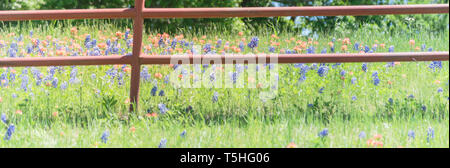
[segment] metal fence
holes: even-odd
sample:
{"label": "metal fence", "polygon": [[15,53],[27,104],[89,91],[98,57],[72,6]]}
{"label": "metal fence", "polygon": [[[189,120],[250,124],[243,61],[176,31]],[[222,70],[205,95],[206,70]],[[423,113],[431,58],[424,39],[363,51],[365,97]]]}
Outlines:
{"label": "metal fence", "polygon": [[[171,56],[163,55],[157,55],[147,56],[142,53],[143,24],[144,18],[216,18],[239,17],[265,17],[288,16],[338,16],[351,15],[355,16],[368,15],[409,14],[428,14],[449,13],[449,4],[411,5],[382,5],[360,6],[337,6],[315,7],[259,7],[237,8],[144,8],[145,0],[135,0],[135,8],[106,9],[88,9],[54,10],[18,11],[0,11],[0,21],[39,20],[84,19],[106,19],[129,18],[133,19],[133,51],[131,56],[89,56],[67,57],[25,58],[0,58],[0,67],[48,66],[89,65],[98,65],[129,64],[132,66],[130,86],[130,111],[136,110],[138,106],[138,101],[140,78],[141,64],[170,64]],[[349,62],[382,62],[405,61],[449,61],[449,51],[444,52],[412,52],[390,53],[352,54],[279,54],[277,63],[326,63]],[[208,59],[214,58],[221,59],[222,63],[226,63],[225,56],[219,55],[208,56]],[[234,59],[244,59],[249,56],[241,55],[233,55]],[[193,63],[194,55],[189,56],[191,65]],[[270,56],[266,55],[266,62],[270,63]],[[203,55],[197,57],[203,60]]]}

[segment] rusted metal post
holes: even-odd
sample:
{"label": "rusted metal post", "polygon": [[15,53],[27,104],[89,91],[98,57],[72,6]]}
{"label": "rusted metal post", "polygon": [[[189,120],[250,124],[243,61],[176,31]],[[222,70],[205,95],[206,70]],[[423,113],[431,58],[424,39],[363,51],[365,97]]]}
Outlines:
{"label": "rusted metal post", "polygon": [[132,71],[131,70],[130,92],[130,111],[137,111],[138,107],[139,92],[140,78],[141,65],[140,61],[142,44],[143,32],[143,10],[145,6],[145,0],[135,0],[135,11],[136,13],[134,18],[133,19],[133,53],[131,61]]}

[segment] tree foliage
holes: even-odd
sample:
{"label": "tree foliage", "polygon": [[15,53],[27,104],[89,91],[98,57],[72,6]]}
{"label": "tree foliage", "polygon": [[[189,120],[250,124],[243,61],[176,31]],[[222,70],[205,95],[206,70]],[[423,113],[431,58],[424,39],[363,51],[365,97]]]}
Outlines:
{"label": "tree foliage", "polygon": [[[204,19],[146,19],[145,24],[148,29],[167,31],[169,32],[179,29],[200,29],[208,27],[218,27],[228,29],[240,29],[245,28],[256,29],[260,26],[270,26],[285,30],[307,29],[315,31],[329,31],[341,26],[347,29],[356,29],[363,25],[369,25],[385,31],[398,30],[407,30],[413,28],[418,28],[429,31],[438,31],[448,28],[448,14],[440,14],[438,15],[394,15],[372,16],[349,16],[327,17],[294,17],[282,18],[278,17],[260,18],[238,18]],[[231,0],[221,1],[199,0],[146,0],[146,8],[183,8],[206,7],[258,7],[281,6],[326,6],[349,5],[385,5],[402,4],[406,3],[411,4],[448,3],[448,0],[379,0],[375,1],[371,0],[304,0],[300,1],[296,0]],[[0,6],[0,10],[7,10],[50,9],[78,9],[101,8],[120,8],[133,7],[135,0],[35,0],[1,0]]]}

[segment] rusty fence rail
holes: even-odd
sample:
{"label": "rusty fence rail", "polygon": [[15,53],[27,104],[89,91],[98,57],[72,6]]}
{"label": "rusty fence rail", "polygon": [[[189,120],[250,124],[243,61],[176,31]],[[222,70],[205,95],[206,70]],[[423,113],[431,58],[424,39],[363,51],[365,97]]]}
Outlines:
{"label": "rusty fence rail", "polygon": [[[148,56],[142,54],[143,22],[144,18],[216,18],[239,17],[266,17],[289,16],[338,16],[351,15],[355,16],[368,15],[411,14],[436,14],[449,12],[449,4],[409,5],[381,5],[359,6],[336,6],[314,7],[259,7],[237,8],[144,8],[145,0],[135,0],[135,8],[99,9],[44,10],[26,11],[0,11],[0,21],[41,20],[84,19],[112,19],[129,18],[133,19],[133,49],[132,55],[126,56],[89,56],[67,57],[25,58],[0,58],[0,67],[48,66],[89,65],[99,65],[128,64],[132,66],[130,86],[130,111],[136,110],[138,106],[138,101],[141,65],[144,64],[170,64],[171,56],[157,55]],[[445,52],[410,52],[388,53],[354,54],[285,54],[277,55],[278,58],[277,63],[324,63],[347,62],[381,62],[404,61],[449,61],[449,51]],[[243,62],[254,57],[246,55],[233,55],[231,59],[238,60],[243,60]],[[207,59],[221,59],[223,64],[227,63],[224,56],[220,55],[207,56]],[[266,64],[271,62],[270,55],[266,55]],[[190,64],[194,63],[194,56],[189,56]],[[199,56],[200,60],[206,57]]]}

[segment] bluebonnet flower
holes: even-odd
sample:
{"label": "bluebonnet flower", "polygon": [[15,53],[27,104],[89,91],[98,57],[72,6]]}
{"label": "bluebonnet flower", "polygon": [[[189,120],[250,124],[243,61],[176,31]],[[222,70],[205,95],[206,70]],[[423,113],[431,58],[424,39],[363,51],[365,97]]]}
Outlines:
{"label": "bluebonnet flower", "polygon": [[151,96],[155,96],[158,88],[157,88],[156,84],[151,90]]}
{"label": "bluebonnet flower", "polygon": [[431,46],[428,50],[428,52],[432,52],[433,50],[433,48]]}
{"label": "bluebonnet flower", "polygon": [[357,41],[354,45],[353,49],[356,51],[360,50],[359,49],[359,45],[360,45]]}
{"label": "bluebonnet flower", "polygon": [[90,35],[87,35],[84,42],[86,48],[91,48],[87,46],[90,45],[91,37]]}
{"label": "bluebonnet flower", "polygon": [[388,50],[390,52],[394,52],[394,46],[390,46]]}
{"label": "bluebonnet flower", "polygon": [[168,110],[168,109],[165,104],[160,103],[159,105],[158,103],[158,107],[159,109],[161,114],[165,114]]}
{"label": "bluebonnet flower", "polygon": [[176,38],[174,38],[171,43],[171,46],[174,50],[176,48],[177,44],[178,43]]}
{"label": "bluebonnet flower", "polygon": [[32,38],[33,34],[33,33],[32,29],[29,33],[30,38]]}
{"label": "bluebonnet flower", "polygon": [[160,144],[159,142],[158,148],[166,148],[167,140],[168,139],[163,138],[165,139],[161,139]]}
{"label": "bluebonnet flower", "polygon": [[380,82],[380,80],[378,76],[378,72],[376,71],[372,74],[373,80],[373,82],[375,86],[378,86]]}
{"label": "bluebonnet flower", "polygon": [[365,72],[367,72],[368,68],[367,69],[367,65],[368,64],[364,63],[362,65],[362,70]]}
{"label": "bluebonnet flower", "polygon": [[28,77],[28,75],[23,75],[22,78],[21,88],[25,91],[29,90],[27,89],[28,87],[27,88],[29,80]]}
{"label": "bluebonnet flower", "polygon": [[328,129],[326,128],[324,129],[318,133],[318,135],[320,138],[324,138],[324,137],[328,136]]}
{"label": "bluebonnet flower", "polygon": [[437,68],[442,69],[442,62],[440,61],[431,61],[433,62],[429,65],[429,69],[430,68],[434,70]]}
{"label": "bluebonnet flower", "polygon": [[164,48],[165,47],[165,43],[162,36],[161,35],[159,42],[158,40],[158,45],[160,48]]}
{"label": "bluebonnet flower", "polygon": [[422,44],[421,49],[421,51],[425,51],[426,47],[426,45],[424,44]]}
{"label": "bluebonnet flower", "polygon": [[5,123],[6,125],[7,123],[7,118],[5,114],[3,112],[1,115],[1,121]]}
{"label": "bluebonnet flower", "polygon": [[10,140],[12,135],[15,131],[15,127],[12,123],[11,126],[10,124],[5,135],[4,140]]}
{"label": "bluebonnet flower", "polygon": [[314,54],[315,53],[315,49],[314,46],[309,46],[311,47],[308,47],[306,51],[307,51],[307,54]]}
{"label": "bluebonnet flower", "polygon": [[216,92],[214,92],[212,99],[213,103],[217,102],[218,100],[218,93]]}
{"label": "bluebonnet flower", "polygon": [[160,96],[165,96],[165,94],[164,90],[160,90],[159,95]]}
{"label": "bluebonnet flower", "polygon": [[428,108],[424,105],[421,106],[422,111],[426,111],[427,109]]}
{"label": "bluebonnet flower", "polygon": [[274,53],[275,51],[275,47],[271,46],[269,46],[269,51],[270,53]]}
{"label": "bluebonnet flower", "polygon": [[328,71],[328,67],[326,66],[320,66],[318,69],[318,73],[320,77],[322,77],[326,76]]}
{"label": "bluebonnet flower", "polygon": [[324,87],[322,87],[319,89],[319,93],[322,94],[324,89]]}
{"label": "bluebonnet flower", "polygon": [[411,129],[408,133],[408,137],[411,139],[415,139],[415,132],[412,130]]}
{"label": "bluebonnet flower", "polygon": [[315,107],[313,106],[315,105],[311,104],[306,105],[310,108]]}
{"label": "bluebonnet flower", "polygon": [[253,37],[249,43],[248,42],[248,47],[252,49],[255,49],[253,48],[258,47],[259,38],[257,37]]}
{"label": "bluebonnet flower", "polygon": [[204,53],[207,54],[211,52],[211,44],[205,44],[205,46],[203,48]]}
{"label": "bluebonnet flower", "polygon": [[357,99],[357,97],[356,96],[352,96],[352,101],[356,101]]}
{"label": "bluebonnet flower", "polygon": [[185,130],[179,135],[184,138],[186,134],[186,130]]}
{"label": "bluebonnet flower", "polygon": [[57,88],[58,84],[58,79],[55,77],[52,82],[52,86],[55,88]]}
{"label": "bluebonnet flower", "polygon": [[63,91],[64,90],[67,88],[67,82],[63,82],[60,87]]}
{"label": "bluebonnet flower", "polygon": [[410,99],[414,99],[416,97],[412,94],[411,94],[407,97]]}
{"label": "bluebonnet flower", "polygon": [[110,134],[108,130],[104,131],[101,137],[102,142],[106,144],[109,136]]}
{"label": "bluebonnet flower", "polygon": [[356,76],[355,78],[354,76],[351,80],[352,85],[353,84],[356,84],[357,80]]}
{"label": "bluebonnet flower", "polygon": [[429,143],[431,139],[433,139],[435,135],[434,129],[431,127],[429,127],[427,131],[427,142]]}
{"label": "bluebonnet flower", "polygon": [[126,44],[127,48],[130,48],[133,43],[133,39],[128,39],[127,41],[126,39]]}
{"label": "bluebonnet flower", "polygon": [[388,101],[391,105],[395,102],[394,101],[392,98],[389,98]]}
{"label": "bluebonnet flower", "polygon": [[366,138],[366,134],[363,130],[361,133],[360,131],[359,138],[361,139],[365,139]]}
{"label": "bluebonnet flower", "polygon": [[376,76],[375,78],[374,76],[373,82],[375,86],[378,86],[380,82],[380,80],[378,76]]}
{"label": "bluebonnet flower", "polygon": [[437,92],[440,93],[444,92],[443,91],[443,88],[438,88]]}
{"label": "bluebonnet flower", "polygon": [[326,54],[327,52],[327,48],[324,48],[321,52],[321,54]]}
{"label": "bluebonnet flower", "polygon": [[366,53],[368,53],[370,51],[370,47],[366,45],[365,44],[364,51]]}
{"label": "bluebonnet flower", "polygon": [[222,40],[220,38],[216,43],[216,48],[220,48],[222,44]]}
{"label": "bluebonnet flower", "polygon": [[333,53],[335,52],[335,47],[334,44],[331,48],[330,46],[330,52]]}
{"label": "bluebonnet flower", "polygon": [[299,77],[299,82],[302,82],[306,80],[307,79],[306,74],[301,74],[300,79]]}
{"label": "bluebonnet flower", "polygon": [[123,39],[127,40],[128,38],[128,36],[130,32],[129,30],[126,30],[125,34],[125,38]]}
{"label": "bluebonnet flower", "polygon": [[342,70],[340,73],[341,76],[345,76],[346,72],[345,70]]}
{"label": "bluebonnet flower", "polygon": [[245,47],[244,49],[244,43],[242,42],[240,42],[239,47],[242,53],[243,52],[244,52]]}

